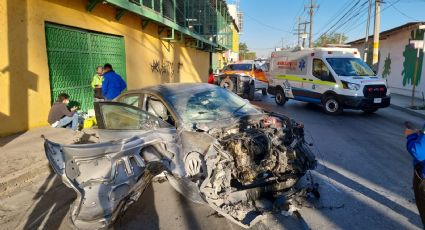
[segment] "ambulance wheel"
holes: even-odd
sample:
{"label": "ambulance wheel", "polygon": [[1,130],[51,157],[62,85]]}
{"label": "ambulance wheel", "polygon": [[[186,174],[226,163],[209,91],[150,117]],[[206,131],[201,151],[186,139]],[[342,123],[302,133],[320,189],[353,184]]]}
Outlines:
{"label": "ambulance wheel", "polygon": [[378,109],[363,109],[363,112],[367,114],[371,114],[375,113]]}
{"label": "ambulance wheel", "polygon": [[262,95],[265,95],[263,96],[267,95],[267,89],[266,88],[262,88]]}
{"label": "ambulance wheel", "polygon": [[325,113],[332,115],[337,115],[342,113],[343,109],[340,103],[336,97],[331,95],[331,96],[326,97],[323,101],[323,105]]}
{"label": "ambulance wheel", "polygon": [[275,101],[277,105],[283,106],[286,102],[286,99],[284,91],[281,89],[277,89],[275,97]]}

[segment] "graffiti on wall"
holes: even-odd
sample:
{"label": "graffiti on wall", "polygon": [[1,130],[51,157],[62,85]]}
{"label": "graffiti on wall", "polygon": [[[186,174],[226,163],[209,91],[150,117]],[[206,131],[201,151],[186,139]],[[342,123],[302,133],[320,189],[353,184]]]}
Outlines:
{"label": "graffiti on wall", "polygon": [[[417,73],[416,78],[416,82],[413,82],[414,75],[417,56],[417,49],[414,49],[411,45],[407,44],[403,53],[404,58],[402,74],[403,76],[403,86],[416,84],[416,86],[420,83],[422,72],[423,59],[424,55],[421,51],[420,54]],[[423,39],[425,30],[420,30],[419,29],[411,31],[411,40],[421,40]]]}
{"label": "graffiti on wall", "polygon": [[156,73],[160,76],[163,81],[168,83],[175,82],[175,77],[179,74],[180,70],[180,68],[184,65],[181,63],[176,63],[163,59],[165,60],[153,60],[150,66],[152,73]]}
{"label": "graffiti on wall", "polygon": [[382,75],[383,78],[387,78],[391,73],[391,57],[389,52],[388,55],[385,60],[384,63],[384,65]]}

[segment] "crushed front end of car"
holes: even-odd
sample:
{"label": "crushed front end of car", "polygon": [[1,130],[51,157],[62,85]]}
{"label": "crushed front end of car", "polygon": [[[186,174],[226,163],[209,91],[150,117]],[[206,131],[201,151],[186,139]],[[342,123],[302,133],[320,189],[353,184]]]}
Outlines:
{"label": "crushed front end of car", "polygon": [[305,192],[306,187],[296,187],[297,183],[309,170],[315,168],[316,159],[304,141],[304,126],[279,114],[265,114],[253,118],[239,119],[228,124],[197,124],[192,130],[171,128],[146,131],[127,131],[99,130],[101,139],[108,141],[94,144],[72,145],[61,145],[45,139],[45,151],[51,165],[57,174],[61,176],[64,183],[78,194],[70,213],[72,222],[78,229],[99,229],[110,225],[133,203],[137,200],[156,175],[164,173],[171,185],[180,193],[195,202],[206,204],[219,213],[239,225],[246,228],[251,227],[262,218],[263,214],[255,205],[255,200],[267,195],[289,199]]}

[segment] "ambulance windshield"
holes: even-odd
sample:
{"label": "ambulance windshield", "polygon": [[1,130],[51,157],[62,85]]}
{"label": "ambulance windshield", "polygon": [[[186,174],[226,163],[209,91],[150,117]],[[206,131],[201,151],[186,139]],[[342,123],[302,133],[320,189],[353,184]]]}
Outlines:
{"label": "ambulance windshield", "polygon": [[374,76],[375,74],[369,66],[363,61],[359,58],[326,58],[327,61],[334,71],[340,76]]}

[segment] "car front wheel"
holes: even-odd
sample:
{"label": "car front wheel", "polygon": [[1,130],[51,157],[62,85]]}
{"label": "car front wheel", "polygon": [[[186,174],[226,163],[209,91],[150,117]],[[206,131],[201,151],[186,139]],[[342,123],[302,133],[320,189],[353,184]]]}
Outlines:
{"label": "car front wheel", "polygon": [[329,96],[325,98],[323,102],[323,106],[326,113],[332,115],[337,115],[342,113],[343,109],[341,104],[335,96]]}

